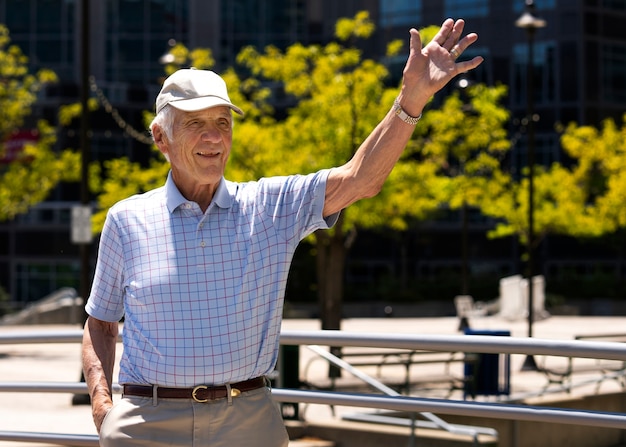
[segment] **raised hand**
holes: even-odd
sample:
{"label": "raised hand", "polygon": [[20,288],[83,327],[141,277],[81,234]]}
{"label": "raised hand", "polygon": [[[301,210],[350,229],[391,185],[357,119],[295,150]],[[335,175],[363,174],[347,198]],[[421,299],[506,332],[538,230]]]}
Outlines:
{"label": "raised hand", "polygon": [[478,39],[477,33],[470,33],[461,38],[465,23],[462,19],[457,20],[447,19],[443,23],[440,29],[431,42],[423,48],[419,32],[415,29],[410,29],[410,53],[403,72],[403,83],[401,93],[402,102],[407,111],[421,109],[432,95],[441,89],[454,77],[459,74],[475,68],[482,63],[483,58],[478,56],[468,61],[456,62],[457,58],[472,44]]}

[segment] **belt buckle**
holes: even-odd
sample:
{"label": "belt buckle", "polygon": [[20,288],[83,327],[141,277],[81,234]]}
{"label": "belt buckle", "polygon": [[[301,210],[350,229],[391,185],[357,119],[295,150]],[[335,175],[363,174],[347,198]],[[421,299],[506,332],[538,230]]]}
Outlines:
{"label": "belt buckle", "polygon": [[197,392],[202,389],[208,389],[208,386],[202,385],[197,385],[192,391],[192,399],[197,402],[200,403],[204,403],[208,402],[208,399],[199,399],[197,396]]}

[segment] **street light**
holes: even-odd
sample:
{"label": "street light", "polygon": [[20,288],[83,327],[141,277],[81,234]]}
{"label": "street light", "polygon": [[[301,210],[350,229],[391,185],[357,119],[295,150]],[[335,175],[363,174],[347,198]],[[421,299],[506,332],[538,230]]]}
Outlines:
{"label": "street light", "polygon": [[[88,104],[89,94],[89,86],[88,82],[90,66],[90,40],[89,35],[90,0],[81,0],[81,42],[80,47],[81,55],[80,78],[81,85],[80,92],[81,113],[80,130],[81,164],[81,177],[80,186],[81,204],[84,209],[89,209],[88,169],[90,160],[90,143],[89,139],[90,127],[90,117]],[[90,251],[91,245],[87,238],[80,243],[80,261],[81,265],[80,276],[80,294],[84,304],[88,298],[90,286]],[[90,396],[83,394],[75,394],[72,399],[72,405],[90,405]],[[83,307],[83,324],[87,319],[87,314]],[[85,382],[84,371],[81,372],[80,382]],[[90,223],[90,210],[87,217]]]}
{"label": "street light", "polygon": [[[535,14],[534,0],[525,0],[525,12],[515,21],[515,26],[526,30],[528,46],[527,77],[527,114],[526,118],[528,135],[527,153],[528,157],[528,201],[528,230],[527,239],[528,273],[528,337],[533,337],[532,329],[534,317],[534,293],[533,289],[534,257],[534,170],[535,159],[534,98],[534,60],[533,53],[535,31],[548,25],[545,20],[538,18]],[[522,366],[522,370],[536,370],[537,366],[533,356],[529,355]]]}
{"label": "street light", "polygon": [[175,39],[171,38],[168,41],[167,48],[166,52],[159,58],[159,63],[162,65],[167,65],[176,62],[176,58],[175,55],[170,51],[176,46],[177,42]]}

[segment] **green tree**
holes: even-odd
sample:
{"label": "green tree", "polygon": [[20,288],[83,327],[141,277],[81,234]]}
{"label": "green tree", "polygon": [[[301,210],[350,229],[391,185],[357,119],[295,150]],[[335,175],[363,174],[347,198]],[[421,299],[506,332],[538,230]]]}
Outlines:
{"label": "green tree", "polygon": [[[79,156],[71,151],[56,153],[51,149],[56,141],[55,130],[45,121],[41,120],[35,124],[36,129],[29,129],[37,140],[24,145],[24,149],[4,166],[0,167],[0,221],[12,219],[18,214],[26,212],[30,207],[46,199],[51,190],[61,181],[76,181],[78,176]],[[0,154],[5,160],[8,155],[7,143],[11,141],[11,136],[14,132],[23,128],[37,98],[37,92],[47,83],[56,82],[56,75],[49,70],[41,70],[35,74],[30,74],[27,67],[28,60],[17,46],[11,45],[8,28],[0,24],[0,143]]]}
{"label": "green tree", "polygon": [[[385,86],[390,73],[382,64],[363,58],[357,47],[345,45],[370,36],[374,28],[364,11],[351,19],[342,19],[336,25],[336,41],[325,46],[293,44],[284,52],[269,46],[262,54],[251,47],[242,51],[238,60],[250,68],[252,74],[279,83],[296,102],[285,120],[259,129],[263,144],[254,146],[265,160],[262,166],[271,169],[265,173],[306,172],[343,164],[353,156],[359,146],[388,110],[398,92],[397,86]],[[466,186],[481,171],[498,169],[497,153],[508,149],[504,124],[509,114],[496,104],[506,90],[477,86],[471,90],[473,115],[465,115],[458,94],[446,102],[441,110],[432,109],[425,112],[415,140],[410,144],[377,197],[356,203],[345,210],[333,230],[316,232],[313,236],[318,274],[318,293],[323,329],[336,329],[340,328],[344,270],[346,256],[358,230],[365,228],[386,228],[404,231],[411,220],[422,220],[430,216],[448,201],[457,197],[456,190],[461,189],[469,194],[470,187],[459,188],[460,177],[453,178],[446,172],[444,160],[452,154],[463,160],[469,175],[464,177]],[[388,48],[388,57],[394,57],[401,49],[401,42],[392,42]],[[425,46],[437,30],[436,26],[421,31]],[[248,145],[241,141],[237,149]],[[477,179],[472,185],[481,183]]]}
{"label": "green tree", "polygon": [[561,137],[561,144],[564,151],[577,163],[571,168],[572,174],[577,180],[578,189],[585,192],[586,206],[585,212],[590,216],[589,228],[586,233],[592,236],[611,233],[626,227],[626,207],[623,202],[626,195],[626,179],[623,174],[626,170],[626,113],[623,117],[621,127],[612,119],[605,119],[599,129],[592,126],[579,126],[575,123],[571,123],[565,128]]}
{"label": "green tree", "polygon": [[[233,149],[226,176],[234,180],[244,181],[265,176],[312,172],[343,164],[351,158],[361,143],[390,108],[398,91],[397,86],[387,87],[388,71],[381,63],[364,59],[354,43],[358,39],[370,36],[374,28],[366,12],[337,22],[336,41],[324,46],[293,44],[284,51],[269,46],[262,53],[253,48],[244,48],[237,58],[250,75],[240,79],[231,68],[224,74],[232,100],[246,111],[245,119],[236,118]],[[495,103],[503,95],[504,89],[488,89],[483,86],[471,90],[473,115],[464,117],[458,95],[446,102],[444,111],[430,110],[423,113],[424,132],[411,144],[393,171],[380,194],[375,198],[357,203],[346,209],[333,229],[312,234],[317,267],[319,300],[321,305],[322,325],[325,329],[339,329],[343,294],[343,277],[346,255],[359,229],[374,228],[407,229],[410,220],[423,220],[452,198],[457,179],[452,178],[443,161],[455,147],[460,158],[465,147],[467,169],[475,178],[481,164],[491,173],[491,156],[504,149],[502,124],[507,115]],[[112,160],[105,165],[107,176],[98,199],[101,207],[99,226],[109,206],[131,193],[148,189],[156,183],[161,184],[168,167],[158,156],[148,170],[124,160]],[[269,98],[288,100],[292,106],[284,119],[277,120],[268,102]],[[435,35],[437,26],[420,31],[424,45]],[[396,41],[388,45],[388,56],[395,56],[401,51],[402,44]],[[457,128],[454,138],[447,139],[450,128]],[[477,154],[479,148],[485,148],[489,156]],[[478,137],[470,131],[479,127],[482,132]],[[470,119],[472,124],[464,129],[464,119]],[[177,61],[180,66],[186,60],[182,58]]]}
{"label": "green tree", "polygon": [[[626,148],[623,139],[626,134],[625,128],[619,129],[612,120],[606,120],[601,130],[588,126],[577,126],[574,122],[563,129],[561,140],[562,148],[569,157],[567,164],[555,163],[549,166],[535,166],[534,177],[534,246],[538,245],[549,233],[578,237],[596,237],[612,232],[626,224],[626,212],[619,199],[626,190],[626,184],[619,173],[626,167],[624,160]],[[479,205],[484,214],[498,219],[498,224],[488,235],[493,238],[511,236],[517,236],[522,244],[528,244],[528,183],[529,169],[525,168],[521,179],[517,180],[509,173],[501,172],[490,184],[490,192]]]}

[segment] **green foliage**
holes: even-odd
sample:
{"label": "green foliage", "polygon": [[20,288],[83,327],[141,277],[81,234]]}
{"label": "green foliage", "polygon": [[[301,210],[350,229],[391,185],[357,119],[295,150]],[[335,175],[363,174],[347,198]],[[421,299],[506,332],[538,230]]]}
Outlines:
{"label": "green foliage", "polygon": [[355,15],[354,19],[344,18],[338,20],[335,29],[335,36],[342,41],[347,41],[353,38],[369,38],[375,29],[374,23],[370,20],[369,13],[365,11],[361,11]]}
{"label": "green foliage", "polygon": [[99,211],[94,214],[92,221],[92,230],[96,233],[100,232],[104,223],[108,209],[117,202],[132,195],[150,190],[163,185],[169,169],[169,164],[160,160],[151,160],[150,164],[146,169],[137,163],[132,163],[125,157],[122,158],[109,160],[104,162],[105,171],[107,172],[106,180],[102,183],[101,190],[98,196]]}
{"label": "green foliage", "polygon": [[575,179],[577,187],[586,191],[586,208],[591,217],[593,232],[597,234],[613,232],[620,228],[626,227],[626,206],[624,206],[624,197],[626,197],[626,179],[623,174],[626,170],[626,113],[623,118],[621,129],[612,119],[605,120],[600,129],[589,126],[578,126],[574,123],[568,125],[563,134],[561,140],[562,148],[578,162],[572,169],[572,175]]}
{"label": "green foliage", "polygon": [[461,98],[459,92],[455,92],[445,99],[441,108],[429,110],[425,113],[416,131],[416,136],[408,148],[407,156],[424,160],[431,160],[438,168],[436,173],[441,179],[439,184],[442,203],[446,203],[453,209],[466,205],[478,207],[493,187],[492,182],[504,176],[500,169],[502,159],[510,147],[505,128],[510,113],[499,103],[507,92],[506,86],[487,87],[481,83],[467,89],[465,102]]}
{"label": "green foliage", "polygon": [[[363,60],[359,49],[333,42],[323,46],[294,44],[284,51],[268,46],[263,54],[253,48],[245,48],[237,59],[256,77],[279,83],[296,103],[282,122],[259,123],[246,120],[237,128],[232,161],[239,161],[238,154],[245,154],[240,158],[256,168],[259,175],[279,175],[310,172],[343,164],[353,156],[359,146],[387,112],[398,92],[397,87],[387,87],[385,83],[389,75],[385,66],[372,60]],[[348,231],[355,227],[377,227],[384,226],[400,229],[407,228],[407,219],[423,219],[438,209],[449,191],[450,179],[445,175],[441,176],[440,158],[447,156],[448,147],[439,149],[437,155],[421,153],[420,142],[416,141],[395,168],[382,191],[376,198],[356,203],[344,211],[343,230]],[[339,41],[353,43],[356,38],[367,37],[374,31],[367,13],[360,13],[353,19],[343,19],[338,22],[336,36]],[[424,139],[436,137],[436,144],[442,144],[447,137],[436,123],[443,117],[451,128],[449,114],[427,111],[422,119],[432,124],[425,132]],[[398,54],[402,42],[393,42],[388,49],[388,55]],[[480,125],[487,127],[494,124],[483,117]],[[496,135],[493,139],[501,138],[505,131],[487,133]],[[484,101],[476,106],[486,108]],[[494,142],[494,151],[504,145],[497,146]],[[230,169],[237,169],[231,161]],[[457,102],[458,112],[463,115]],[[248,167],[246,173],[253,173]]]}
{"label": "green foliage", "polygon": [[177,43],[169,50],[169,54],[171,57],[171,61],[165,65],[165,73],[167,77],[180,68],[185,67],[194,67],[200,69],[210,69],[215,63],[210,49],[198,48],[199,49],[189,50],[184,44]]}
{"label": "green foliage", "polygon": [[[561,140],[562,148],[571,158],[571,163],[565,166],[556,162],[549,167],[537,166],[534,173],[534,219],[537,244],[546,234],[561,234],[576,237],[596,237],[613,232],[626,226],[626,209],[623,205],[623,198],[626,193],[626,182],[622,174],[626,168],[626,118],[621,129],[611,120],[606,120],[600,130],[590,126],[579,126],[573,123],[564,128]],[[500,223],[488,235],[495,237],[518,235],[522,243],[526,243],[528,235],[528,172],[526,168],[524,178],[517,182],[508,174],[502,174],[490,184],[490,193],[480,205],[483,214],[500,219]]]}
{"label": "green foliage", "polygon": [[0,82],[0,139],[4,140],[12,131],[21,127],[25,119],[31,112],[31,106],[36,100],[37,92],[47,83],[56,82],[56,76],[51,70],[42,70],[35,74],[30,74],[27,67],[28,59],[17,46],[10,44],[9,31],[4,25],[0,25],[0,78],[3,82]]}
{"label": "green foliage", "polygon": [[[82,111],[82,104],[79,102],[60,106],[58,114],[59,124],[63,126],[69,126],[74,119],[80,118]],[[87,102],[88,108],[91,112],[97,110],[99,106],[96,98],[89,98]]]}
{"label": "green foliage", "polygon": [[[33,133],[38,138],[35,143],[27,144],[18,158],[0,169],[0,221],[11,219],[20,213],[24,213],[32,206],[46,199],[50,191],[61,181],[77,181],[79,156],[71,151],[64,151],[59,154],[54,153],[51,149],[56,140],[55,131],[44,121],[39,121]],[[14,132],[22,128],[26,119],[31,113],[31,107],[37,98],[37,92],[47,83],[56,81],[56,75],[49,70],[42,70],[35,74],[29,74],[27,65],[28,60],[17,46],[10,44],[9,32],[6,27],[0,25],[0,139],[0,154],[4,154],[7,138]]]}
{"label": "green foliage", "polygon": [[[367,12],[361,12],[351,19],[341,19],[336,26],[336,41],[323,46],[295,43],[283,51],[273,46],[266,47],[263,52],[251,47],[243,48],[236,60],[251,76],[240,79],[233,69],[223,72],[232,101],[246,111],[245,119],[237,118],[231,156],[226,175],[237,182],[266,176],[306,173],[341,165],[351,158],[361,143],[389,110],[399,89],[385,85],[389,74],[385,66],[375,61],[362,59],[361,51],[356,46],[344,46],[341,42],[355,43],[359,39],[368,37],[375,31]],[[448,200],[457,206],[464,201],[474,204],[489,186],[484,177],[496,172],[499,158],[508,148],[504,126],[509,114],[497,102],[507,93],[504,87],[477,86],[468,90],[473,114],[466,114],[458,94],[446,100],[443,110],[426,110],[414,139],[403,158],[392,172],[383,190],[376,198],[354,204],[344,212],[341,231],[349,232],[356,227],[388,227],[403,231],[411,219],[424,219],[434,213]],[[106,168],[107,176],[103,184],[106,192],[97,198],[103,211],[96,217],[95,229],[100,225],[109,206],[128,195],[145,190],[155,178],[161,178],[166,170],[160,157],[152,166],[158,172],[144,183],[138,181],[128,182],[128,178],[140,178],[141,167],[127,162]],[[285,119],[277,122],[267,101],[277,92],[284,92],[293,104]],[[190,52],[180,44],[172,49],[176,66],[186,65]],[[466,178],[448,168],[446,160],[452,157],[465,160]],[[429,27],[420,31],[425,44],[433,37],[438,27]],[[388,55],[399,54],[403,42],[395,41],[388,46]],[[213,60],[208,52],[205,65],[198,68],[209,68]],[[153,117],[148,113],[146,123]]]}

